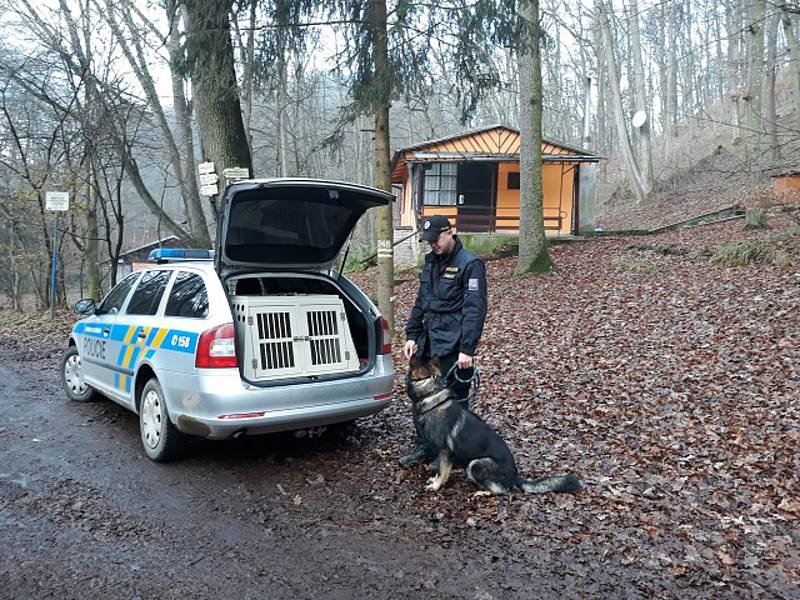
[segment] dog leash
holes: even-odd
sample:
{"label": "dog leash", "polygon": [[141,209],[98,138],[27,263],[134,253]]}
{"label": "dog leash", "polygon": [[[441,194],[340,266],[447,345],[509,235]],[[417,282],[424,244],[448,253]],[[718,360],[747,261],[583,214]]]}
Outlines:
{"label": "dog leash", "polygon": [[445,381],[453,376],[456,381],[463,384],[472,384],[472,389],[467,399],[467,406],[476,399],[478,390],[480,386],[480,371],[474,366],[472,366],[472,374],[467,378],[462,379],[457,372],[457,362],[451,366],[444,378]]}

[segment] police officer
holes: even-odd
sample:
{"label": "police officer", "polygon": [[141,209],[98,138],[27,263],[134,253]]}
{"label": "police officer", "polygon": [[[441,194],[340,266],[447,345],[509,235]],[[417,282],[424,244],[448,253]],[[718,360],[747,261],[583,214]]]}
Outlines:
{"label": "police officer", "polygon": [[[457,363],[457,374],[464,381],[472,376],[475,352],[483,329],[487,308],[487,293],[485,267],[479,258],[464,248],[457,235],[452,234],[449,219],[440,215],[434,215],[424,220],[421,239],[428,242],[432,251],[426,255],[425,264],[419,277],[420,283],[415,303],[406,325],[405,358],[410,359],[416,352],[423,360],[438,357],[443,374],[447,374],[452,366]],[[407,466],[432,458],[432,453],[421,444],[418,430],[417,447],[400,459],[400,465]],[[467,402],[471,384],[460,382],[452,375],[446,383],[461,402]]]}

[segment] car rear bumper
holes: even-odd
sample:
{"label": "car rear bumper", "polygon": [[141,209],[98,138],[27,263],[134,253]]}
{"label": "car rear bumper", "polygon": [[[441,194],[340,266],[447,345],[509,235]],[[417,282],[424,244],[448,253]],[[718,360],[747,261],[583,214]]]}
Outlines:
{"label": "car rear bumper", "polygon": [[163,385],[170,417],[177,428],[184,433],[214,439],[222,439],[242,435],[253,435],[319,426],[348,421],[378,412],[390,404],[394,381],[390,356],[381,356],[371,371],[363,375],[334,380],[264,388],[253,386],[243,382],[237,369],[200,369],[191,377],[166,377],[167,384]]}
{"label": "car rear bumper", "polygon": [[183,414],[177,416],[176,427],[185,433],[213,439],[225,439],[242,435],[257,435],[289,430],[315,427],[349,421],[378,412],[390,404],[390,398],[379,400],[372,398],[366,398],[330,404],[264,412],[263,416],[244,417],[225,419],[205,418]]}

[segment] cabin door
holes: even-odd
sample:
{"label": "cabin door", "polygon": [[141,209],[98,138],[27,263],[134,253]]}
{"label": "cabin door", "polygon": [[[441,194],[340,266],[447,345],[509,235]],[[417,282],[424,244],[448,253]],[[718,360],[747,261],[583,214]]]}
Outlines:
{"label": "cabin door", "polygon": [[496,187],[497,169],[497,164],[489,162],[467,162],[458,164],[457,181],[457,228],[459,232],[490,232],[494,230],[495,223],[494,192]]}

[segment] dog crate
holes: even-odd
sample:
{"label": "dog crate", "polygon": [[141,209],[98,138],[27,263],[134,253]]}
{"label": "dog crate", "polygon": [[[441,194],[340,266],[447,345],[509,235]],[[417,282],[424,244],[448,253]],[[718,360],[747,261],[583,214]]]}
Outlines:
{"label": "dog crate", "polygon": [[237,335],[244,353],[242,364],[244,377],[252,381],[263,381],[305,376],[326,375],[357,371],[359,364],[342,300],[336,295],[293,295],[289,296],[234,296],[230,298]]}

